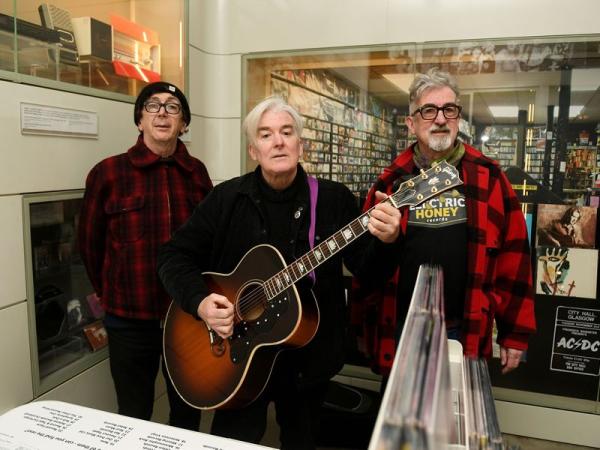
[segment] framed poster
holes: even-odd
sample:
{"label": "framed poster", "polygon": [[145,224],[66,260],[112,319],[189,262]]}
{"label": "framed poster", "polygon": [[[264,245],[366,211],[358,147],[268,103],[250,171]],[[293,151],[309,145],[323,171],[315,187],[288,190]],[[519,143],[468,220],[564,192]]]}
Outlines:
{"label": "framed poster", "polygon": [[596,299],[596,292],[598,261],[598,251],[594,249],[587,249],[543,246],[537,248],[537,263],[536,294]]}
{"label": "framed poster", "polygon": [[538,207],[536,236],[537,236],[536,246],[553,246],[587,248],[596,248],[596,234],[597,208],[593,207],[584,207],[569,205],[547,204],[539,204]]}
{"label": "framed poster", "polygon": [[556,313],[556,317],[552,353],[550,370],[568,372],[584,375],[600,376],[600,310],[593,309],[558,306]]}

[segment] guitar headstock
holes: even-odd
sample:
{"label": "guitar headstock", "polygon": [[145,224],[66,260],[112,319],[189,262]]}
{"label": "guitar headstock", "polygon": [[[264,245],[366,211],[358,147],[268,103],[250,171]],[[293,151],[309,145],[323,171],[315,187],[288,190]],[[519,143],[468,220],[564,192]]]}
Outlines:
{"label": "guitar headstock", "polygon": [[437,195],[442,192],[462,184],[458,171],[455,167],[449,164],[445,161],[441,161],[429,169],[414,177],[402,183],[396,192],[390,196],[390,200],[396,208],[408,205],[415,206]]}

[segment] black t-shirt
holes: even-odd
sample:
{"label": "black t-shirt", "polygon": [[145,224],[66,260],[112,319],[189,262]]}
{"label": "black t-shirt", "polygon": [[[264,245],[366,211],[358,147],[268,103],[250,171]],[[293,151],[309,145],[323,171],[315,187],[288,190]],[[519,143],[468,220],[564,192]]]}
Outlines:
{"label": "black t-shirt", "polygon": [[442,267],[444,276],[445,319],[447,324],[462,320],[463,316],[467,265],[467,246],[466,209],[463,185],[441,193],[437,196],[415,207],[410,207],[406,235],[399,257],[400,277],[398,289],[398,313],[399,323],[403,324],[411,299],[420,264],[434,264]]}
{"label": "black t-shirt", "polygon": [[291,237],[292,229],[291,225],[294,218],[295,209],[294,208],[296,198],[301,189],[304,178],[298,173],[291,185],[283,190],[278,191],[270,187],[263,178],[262,175],[258,177],[259,192],[262,200],[262,205],[263,211],[266,217],[269,243],[278,249],[283,255],[285,260],[289,263],[295,259],[290,241]]}

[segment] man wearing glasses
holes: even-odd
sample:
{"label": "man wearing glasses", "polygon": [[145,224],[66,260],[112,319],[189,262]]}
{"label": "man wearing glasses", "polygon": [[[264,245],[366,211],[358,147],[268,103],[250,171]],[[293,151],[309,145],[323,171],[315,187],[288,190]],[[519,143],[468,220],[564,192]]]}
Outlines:
{"label": "man wearing glasses", "polygon": [[401,183],[442,159],[458,168],[464,184],[415,207],[402,209],[400,236],[396,243],[398,250],[395,260],[381,262],[382,284],[390,278],[393,283],[368,297],[380,311],[378,337],[374,350],[375,362],[383,373],[391,367],[396,341],[407,313],[419,266],[423,264],[438,264],[444,269],[445,318],[449,337],[462,340],[465,355],[491,357],[493,320],[497,324],[502,370],[504,374],[518,366],[530,336],[535,330],[530,252],[524,218],[517,198],[506,177],[497,164],[469,145],[457,140],[461,110],[458,86],[449,74],[434,68],[424,74],[418,74],[409,89],[409,114],[405,122],[417,141],[400,153],[391,166],[385,169],[369,192],[363,210],[370,209],[382,196],[375,197],[376,190],[392,194]]}
{"label": "man wearing glasses", "polygon": [[[105,312],[104,324],[108,335],[111,374],[115,385],[119,414],[147,420],[151,418],[154,400],[154,387],[162,353],[162,321],[170,304],[170,299],[159,281],[156,268],[158,248],[187,220],[194,208],[213,187],[204,163],[191,156],[179,137],[187,130],[191,116],[186,96],[174,85],[164,82],[155,82],[144,87],[137,98],[134,109],[134,121],[139,132],[138,140],[127,152],[102,160],[89,172],[79,224],[80,252],[92,284]],[[163,366],[170,406],[169,424],[198,431],[200,418],[199,411],[184,403],[174,389]]]}

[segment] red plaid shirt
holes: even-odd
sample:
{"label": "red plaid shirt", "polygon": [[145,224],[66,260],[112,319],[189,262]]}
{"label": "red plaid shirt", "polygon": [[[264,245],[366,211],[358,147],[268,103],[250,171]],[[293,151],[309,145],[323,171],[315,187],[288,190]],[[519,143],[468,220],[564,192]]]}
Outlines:
{"label": "red plaid shirt", "polygon": [[167,311],[170,301],[159,280],[157,272],[157,255],[159,246],[170,239],[173,232],[187,220],[196,204],[202,200],[212,187],[208,173],[203,163],[189,154],[184,144],[178,140],[176,151],[169,160],[163,160],[146,147],[140,134],[136,144],[125,153],[110,157],[97,164],[90,172],[87,178],[85,195],[79,222],[79,236],[80,252],[92,284],[106,312],[122,317],[140,319],[162,319]]}
{"label": "red plaid shirt", "polygon": [[[468,269],[462,338],[463,350],[466,355],[490,357],[491,352],[493,320],[495,316],[498,330],[498,343],[504,347],[525,350],[527,346],[528,338],[535,330],[531,259],[524,216],[516,196],[506,177],[497,164],[472,147],[465,144],[465,153],[461,162],[467,209],[467,265]],[[377,292],[366,295],[358,289],[354,298],[358,303],[358,311],[353,312],[355,323],[375,325],[374,329],[366,329],[367,352],[373,352],[375,370],[386,372],[391,368],[395,349],[396,303],[398,269],[392,279]],[[413,159],[413,148],[411,147],[399,155],[393,163],[384,171],[368,194],[364,211],[375,205],[375,189],[391,194],[394,181],[402,176],[412,174],[415,167]],[[403,210],[401,222],[401,235],[406,232],[408,212]],[[369,308],[377,308],[376,315],[369,314]]]}

